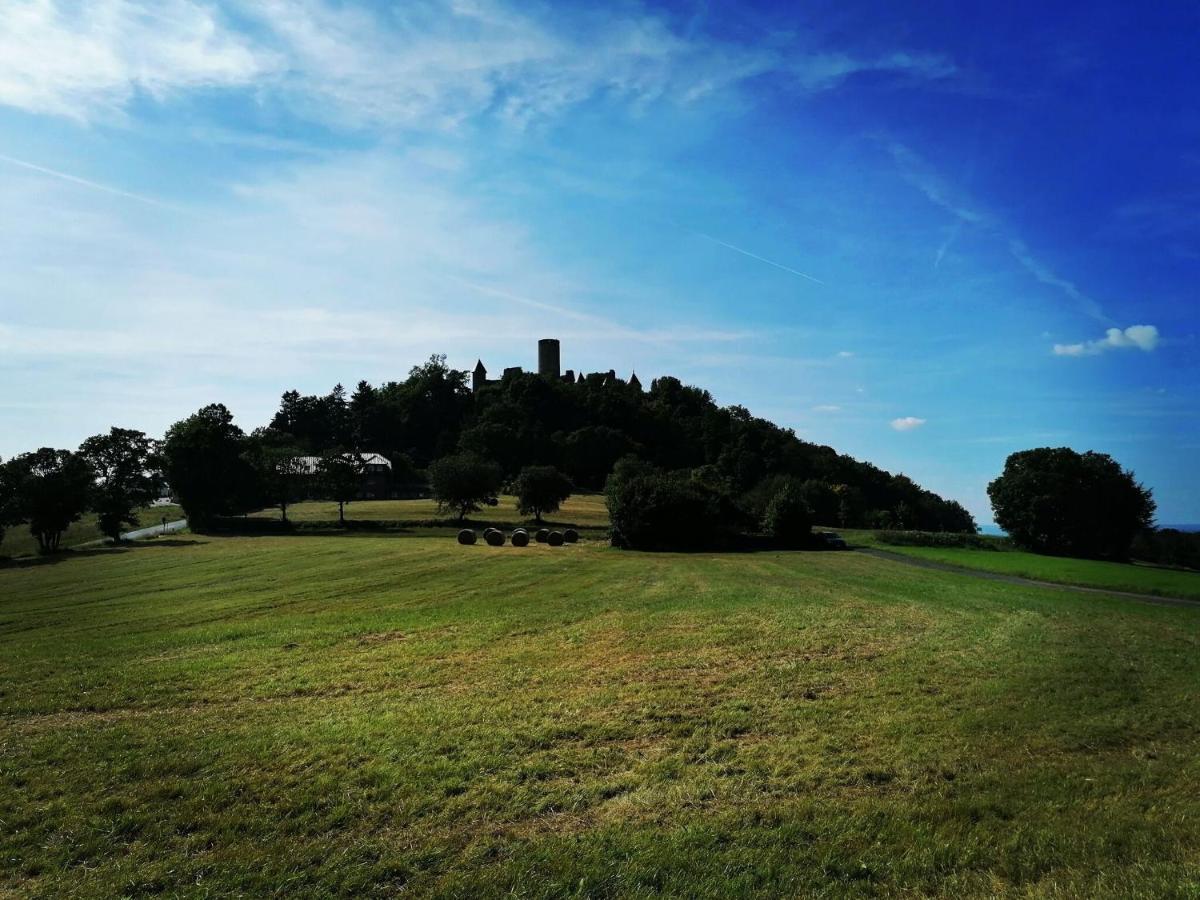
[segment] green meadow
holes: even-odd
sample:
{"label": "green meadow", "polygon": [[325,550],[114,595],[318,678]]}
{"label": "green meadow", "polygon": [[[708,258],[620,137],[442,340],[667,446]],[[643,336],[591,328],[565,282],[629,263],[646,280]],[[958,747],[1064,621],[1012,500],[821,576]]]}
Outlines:
{"label": "green meadow", "polygon": [[[34,556],[37,552],[37,542],[25,525],[16,525],[8,528],[0,542],[0,558]],[[87,513],[69,527],[62,537],[61,546],[65,548],[106,540],[98,528],[95,514]],[[184,517],[181,508],[175,504],[145,508],[138,511],[139,524],[137,528],[149,527],[160,523],[164,515],[170,522]],[[123,530],[130,530],[128,526]]]}
{"label": "green meadow", "polygon": [[[590,536],[572,547],[460,547],[448,535],[355,533],[227,538],[185,534],[117,548],[94,548],[0,568],[0,894],[94,897],[151,895],[422,896],[1199,897],[1200,877],[1200,610],[987,581],[849,553],[643,554],[613,550]],[[555,519],[585,520],[587,497]]]}
{"label": "green meadow", "polygon": [[998,541],[995,549],[925,547],[887,544],[878,541],[870,531],[847,530],[844,535],[852,545],[870,547],[919,559],[1011,576],[1118,591],[1200,600],[1200,572],[1190,571],[1136,563],[1121,563],[1040,555],[1014,549]]}

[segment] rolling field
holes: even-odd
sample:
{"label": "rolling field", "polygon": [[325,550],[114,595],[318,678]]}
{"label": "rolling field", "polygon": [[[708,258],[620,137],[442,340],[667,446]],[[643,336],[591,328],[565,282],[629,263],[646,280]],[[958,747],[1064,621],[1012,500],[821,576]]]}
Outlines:
{"label": "rolling field", "polygon": [[353,534],[343,536],[179,537],[0,570],[0,894],[86,895],[489,896],[908,896],[1197,897],[1200,882],[1200,611],[986,582],[848,553],[633,554],[589,541],[565,548],[460,547],[448,538]]}
{"label": "rolling field", "polygon": [[[7,556],[15,558],[35,555],[37,551],[37,542],[25,525],[16,525],[7,529],[0,544],[0,557]],[[61,546],[67,548],[105,539],[97,527],[95,514],[87,513],[78,521],[72,524],[62,537]],[[148,527],[160,523],[162,517],[166,515],[168,522],[184,517],[181,508],[175,504],[157,507],[147,508],[139,511],[140,527]]]}
{"label": "rolling field", "polygon": [[1012,549],[996,550],[965,548],[940,548],[894,545],[876,541],[871,532],[848,530],[844,534],[851,543],[926,560],[1037,580],[1080,585],[1104,589],[1200,600],[1200,573],[1142,564],[1132,564],[1047,556]]}

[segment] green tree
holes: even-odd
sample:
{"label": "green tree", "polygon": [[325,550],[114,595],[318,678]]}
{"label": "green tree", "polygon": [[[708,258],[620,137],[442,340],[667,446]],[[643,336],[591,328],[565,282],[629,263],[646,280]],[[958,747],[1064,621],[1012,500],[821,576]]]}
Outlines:
{"label": "green tree", "polygon": [[498,502],[497,497],[502,477],[500,467],[471,453],[461,453],[440,458],[430,465],[428,472],[432,493],[442,510],[456,512],[461,523],[468,513],[477,511],[484,505],[494,506]]}
{"label": "green tree", "polygon": [[264,505],[278,507],[281,512],[281,521],[288,522],[287,511],[289,506],[303,498],[308,483],[314,474],[304,459],[302,451],[296,444],[293,436],[272,428],[256,430],[249,440],[245,457],[256,473],[258,489]]}
{"label": "green tree", "polygon": [[803,490],[792,484],[786,484],[768,503],[763,518],[762,527],[780,546],[795,548],[803,546],[810,537],[813,520],[813,512],[804,497]]}
{"label": "green tree", "polygon": [[344,506],[357,497],[361,489],[365,465],[361,454],[346,451],[340,447],[323,453],[318,463],[318,475],[323,493],[339,504],[339,523],[345,525]]}
{"label": "green tree", "polygon": [[11,499],[9,515],[21,522],[27,522],[42,554],[58,551],[63,532],[87,510],[92,496],[94,472],[81,455],[65,450],[42,448],[36,451],[17,456],[5,465]]}
{"label": "green tree", "polygon": [[530,466],[523,469],[517,478],[514,485],[517,498],[517,508],[520,514],[526,516],[533,515],[537,523],[541,524],[544,514],[556,512],[572,492],[572,483],[568,477],[552,466]]}
{"label": "green tree", "polygon": [[996,522],[1019,544],[1038,553],[1119,560],[1127,559],[1132,541],[1140,531],[1152,527],[1156,507],[1150,491],[1137,482],[1133,474],[1108,455],[1089,451],[1081,454],[1069,448],[1036,448],[1009,455],[1001,475],[987,486]]}
{"label": "green tree", "polygon": [[153,470],[155,464],[153,442],[141,431],[113,427],[108,433],[90,437],[81,444],[79,451],[94,471],[96,479],[92,507],[96,513],[100,531],[114,541],[119,541],[123,525],[135,526],[140,524],[135,510],[148,504],[156,496],[156,481]]}
{"label": "green tree", "polygon": [[14,480],[10,472],[9,466],[0,457],[0,544],[2,544],[7,528],[19,522],[16,518],[16,513],[14,501]]}
{"label": "green tree", "polygon": [[250,447],[242,430],[233,423],[233,416],[223,404],[210,404],[193,415],[174,424],[167,432],[161,448],[163,470],[173,493],[183,508],[193,529],[203,529],[219,516],[244,514],[258,504],[259,494],[256,473],[245,455]]}

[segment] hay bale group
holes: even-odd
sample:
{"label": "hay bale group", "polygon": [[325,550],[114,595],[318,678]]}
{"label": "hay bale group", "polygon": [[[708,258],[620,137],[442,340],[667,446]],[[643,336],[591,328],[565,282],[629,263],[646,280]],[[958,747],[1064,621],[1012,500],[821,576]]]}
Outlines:
{"label": "hay bale group", "polygon": [[[520,527],[514,529],[510,537],[503,531],[492,526],[483,530],[483,540],[490,546],[502,546],[511,539],[512,545],[519,548],[529,546],[530,535],[527,529]],[[534,540],[539,543],[545,543],[553,547],[559,547],[566,543],[577,543],[580,536],[575,529],[569,528],[562,531],[541,528],[534,533]],[[465,546],[474,545],[477,541],[476,532],[472,529],[461,529],[457,535],[458,543]]]}

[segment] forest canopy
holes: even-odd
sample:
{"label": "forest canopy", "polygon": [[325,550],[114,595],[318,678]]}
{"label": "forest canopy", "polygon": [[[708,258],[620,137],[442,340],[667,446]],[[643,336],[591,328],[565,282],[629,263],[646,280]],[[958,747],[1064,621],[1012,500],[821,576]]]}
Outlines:
{"label": "forest canopy", "polygon": [[567,474],[578,490],[601,490],[618,460],[633,456],[665,471],[685,472],[731,497],[762,504],[784,480],[806,485],[802,491],[825,524],[974,532],[976,524],[965,508],[918,486],[904,475],[890,473],[821,445],[810,443],[739,406],[719,407],[709,392],[667,375],[654,380],[648,390],[609,375],[569,382],[514,371],[472,393],[466,372],[447,367],[445,356],[436,355],[411,370],[407,379],[375,386],[361,380],[349,396],[340,384],[324,396],[304,396],[293,390],[285,393],[269,428],[290,435],[296,448],[317,456],[335,447],[351,447],[388,456],[398,479],[426,469],[438,459],[464,452],[495,463],[509,483],[529,466],[552,466]]}

